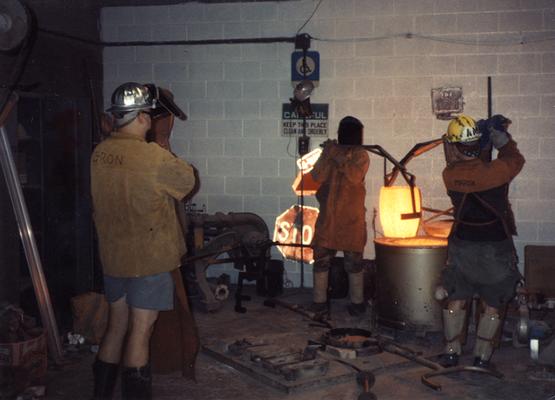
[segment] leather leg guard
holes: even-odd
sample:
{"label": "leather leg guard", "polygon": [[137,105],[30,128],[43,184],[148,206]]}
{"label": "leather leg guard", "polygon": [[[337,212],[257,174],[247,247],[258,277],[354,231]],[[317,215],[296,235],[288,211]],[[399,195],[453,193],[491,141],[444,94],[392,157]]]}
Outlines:
{"label": "leather leg guard", "polygon": [[137,368],[135,367],[125,367],[122,372],[122,400],[152,400],[152,381],[150,367],[151,366],[147,365],[146,366]]}
{"label": "leather leg guard", "polygon": [[462,350],[461,339],[463,335],[463,330],[466,318],[466,310],[464,309],[455,310],[447,309],[443,309],[443,320],[445,340],[446,341],[445,350],[445,354],[455,354],[460,355]]}
{"label": "leather leg guard", "polygon": [[118,364],[109,363],[96,359],[92,366],[94,379],[94,400],[108,400],[112,399],[113,394],[117,379],[118,373]]}
{"label": "leather leg guard", "polygon": [[353,273],[349,273],[349,288],[351,303],[356,304],[360,304],[364,302],[364,288],[363,275],[364,275],[363,271]]}
{"label": "leather leg guard", "polygon": [[493,343],[501,323],[499,315],[495,314],[485,314],[485,313],[480,316],[476,336],[476,342],[474,348],[474,356],[483,361],[489,361],[493,352]]}
{"label": "leather leg guard", "polygon": [[328,271],[322,272],[318,272],[314,271],[313,274],[313,302],[321,304],[327,302],[328,280]]}

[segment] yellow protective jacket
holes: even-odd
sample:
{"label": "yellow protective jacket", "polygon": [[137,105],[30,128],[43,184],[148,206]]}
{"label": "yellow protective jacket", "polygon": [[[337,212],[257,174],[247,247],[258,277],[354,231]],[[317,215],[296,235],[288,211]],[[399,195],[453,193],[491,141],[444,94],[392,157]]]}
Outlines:
{"label": "yellow protective jacket", "polygon": [[99,251],[104,273],[116,277],[138,277],[170,271],[178,267],[186,249],[181,228],[175,209],[175,200],[180,200],[192,190],[195,184],[195,179],[192,167],[155,143],[147,143],[143,138],[115,131],[111,136],[99,144],[95,149],[91,158],[91,188],[93,204],[93,215],[99,242]]}
{"label": "yellow protective jacket", "polygon": [[311,172],[312,178],[320,184],[316,197],[320,205],[319,215],[316,222],[312,245],[342,251],[363,252],[367,239],[365,216],[366,212],[365,203],[366,192],[365,185],[365,177],[368,170],[370,161],[367,151],[359,147],[343,146],[331,143],[325,147],[321,156]]}

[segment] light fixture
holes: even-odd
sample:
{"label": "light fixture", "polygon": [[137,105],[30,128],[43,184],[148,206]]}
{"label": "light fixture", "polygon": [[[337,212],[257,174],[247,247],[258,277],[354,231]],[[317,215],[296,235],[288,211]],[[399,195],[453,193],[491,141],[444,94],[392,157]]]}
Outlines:
{"label": "light fixture", "polygon": [[309,118],[312,114],[312,110],[310,102],[310,97],[315,87],[312,81],[307,80],[303,80],[296,85],[294,89],[293,96],[291,100],[293,106],[298,116],[302,118]]}

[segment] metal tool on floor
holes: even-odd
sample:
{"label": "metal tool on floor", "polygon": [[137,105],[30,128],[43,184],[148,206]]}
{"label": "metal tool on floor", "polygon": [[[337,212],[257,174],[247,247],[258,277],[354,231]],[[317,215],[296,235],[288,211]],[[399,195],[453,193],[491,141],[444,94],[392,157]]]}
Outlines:
{"label": "metal tool on floor", "polygon": [[[330,347],[340,350],[340,348],[336,348],[325,343],[312,340],[309,340],[304,352],[307,353],[312,352],[316,354],[319,351],[324,358],[337,362],[351,368],[357,372],[356,379],[357,383],[362,387],[363,391],[358,397],[357,400],[377,400],[376,395],[369,390],[375,384],[375,376],[371,371],[365,370],[350,362],[344,360],[342,355],[329,351]],[[363,339],[366,343],[367,336],[358,336],[365,338]],[[360,333],[365,332],[369,332],[360,329]],[[333,329],[330,331],[337,331],[337,329]],[[349,350],[353,351],[353,349],[345,349]],[[372,354],[364,354],[368,356]],[[337,328],[341,330],[342,328]]]}
{"label": "metal tool on floor", "polygon": [[[439,391],[442,389],[441,385],[431,382],[429,378],[442,375],[447,375],[464,371],[484,373],[500,379],[504,376],[499,372],[495,370],[472,366],[459,366],[446,368],[420,355],[422,354],[407,347],[401,345],[392,340],[379,335],[372,335],[370,331],[357,328],[335,328],[323,335],[322,340],[323,344],[337,348],[349,349],[373,346],[378,348],[378,352],[383,351],[400,356],[407,359],[434,370],[421,376],[421,382],[425,385],[435,390]],[[336,360],[354,368],[359,368],[352,364],[341,360]],[[340,358],[342,353],[337,354]],[[318,342],[313,342],[313,344],[318,344]]]}
{"label": "metal tool on floor", "polygon": [[274,308],[278,306],[282,307],[297,313],[306,317],[316,322],[319,325],[311,324],[311,326],[319,326],[328,328],[332,329],[332,325],[329,322],[325,320],[325,313],[317,313],[304,309],[301,305],[288,303],[278,299],[266,299],[263,304],[268,307]]}
{"label": "metal tool on floor", "polygon": [[374,385],[375,381],[375,377],[373,373],[369,371],[361,370],[357,374],[357,382],[362,388],[363,392],[358,396],[357,400],[377,400],[377,396],[369,390]]}
{"label": "metal tool on floor", "polygon": [[421,382],[425,385],[437,391],[441,391],[442,387],[441,385],[431,382],[430,378],[443,375],[448,375],[465,371],[483,373],[493,376],[499,379],[503,378],[503,374],[495,370],[472,366],[468,366],[444,367],[439,364],[400,347],[392,342],[390,342],[382,345],[382,349],[387,352],[398,355],[407,359],[434,370],[434,371],[421,375]]}

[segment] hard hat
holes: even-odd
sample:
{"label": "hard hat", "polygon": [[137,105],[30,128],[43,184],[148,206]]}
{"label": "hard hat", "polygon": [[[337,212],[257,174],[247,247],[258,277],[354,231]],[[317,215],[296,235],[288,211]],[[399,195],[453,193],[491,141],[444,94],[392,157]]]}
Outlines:
{"label": "hard hat", "polygon": [[482,134],[476,127],[476,122],[471,117],[464,115],[460,115],[450,121],[447,130],[446,138],[448,142],[453,143],[472,144],[476,141],[479,140]]}
{"label": "hard hat", "polygon": [[121,85],[114,90],[111,99],[111,107],[106,110],[114,115],[116,127],[121,127],[129,123],[138,116],[139,111],[146,110],[154,110],[157,105],[157,99],[158,97],[156,92],[152,92],[153,88],[157,90],[156,86],[150,87],[134,82],[128,82]]}
{"label": "hard hat", "polygon": [[111,97],[111,107],[106,111],[116,114],[139,110],[152,109],[156,108],[156,93],[152,93],[152,88],[157,89],[153,84],[149,87],[135,82],[127,82],[116,88]]}

